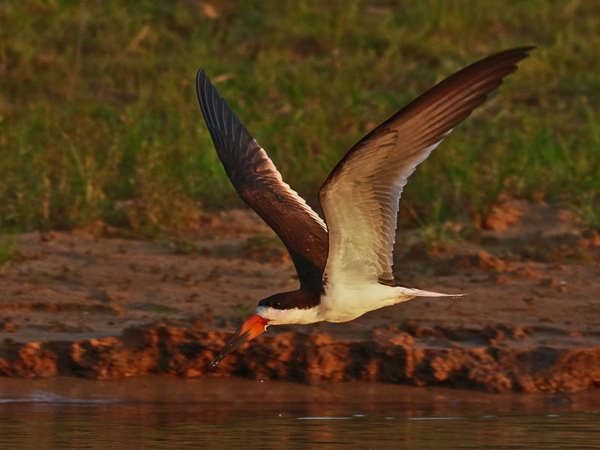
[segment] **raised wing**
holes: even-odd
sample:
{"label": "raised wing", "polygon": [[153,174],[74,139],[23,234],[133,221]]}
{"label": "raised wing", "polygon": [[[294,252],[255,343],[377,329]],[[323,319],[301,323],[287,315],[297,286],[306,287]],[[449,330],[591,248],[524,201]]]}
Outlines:
{"label": "raised wing", "polygon": [[516,63],[526,57],[534,47],[523,47],[505,51],[488,57],[452,75],[416,99],[376,128],[355,145],[338,164],[321,188],[319,196],[329,231],[329,256],[325,272],[325,281],[349,285],[380,282],[393,285],[392,254],[397,224],[398,203],[404,186],[418,164],[425,160],[455,126],[469,116],[472,111],[486,99],[489,93],[501,85],[504,77],[516,70]]}
{"label": "raised wing", "polygon": [[302,198],[285,183],[272,161],[229,107],[226,101],[220,97],[216,89],[205,74],[204,70],[200,69],[196,78],[197,94],[203,115],[217,152],[228,176],[240,197],[263,218],[268,225],[276,232],[290,253],[300,280],[301,289],[320,288],[328,252],[328,236],[327,229],[323,221],[306,203]]}

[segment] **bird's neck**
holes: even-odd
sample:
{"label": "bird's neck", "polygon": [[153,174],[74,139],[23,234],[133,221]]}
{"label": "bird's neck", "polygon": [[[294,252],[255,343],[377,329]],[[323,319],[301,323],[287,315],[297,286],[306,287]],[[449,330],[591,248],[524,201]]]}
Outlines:
{"label": "bird's neck", "polygon": [[278,309],[268,306],[259,306],[254,313],[269,320],[268,325],[301,324],[308,324],[318,322],[325,320],[318,305],[305,309],[296,308]]}

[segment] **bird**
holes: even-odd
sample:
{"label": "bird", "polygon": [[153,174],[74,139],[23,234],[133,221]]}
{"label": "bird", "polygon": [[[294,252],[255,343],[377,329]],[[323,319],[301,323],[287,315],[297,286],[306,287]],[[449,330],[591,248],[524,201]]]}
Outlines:
{"label": "bird", "polygon": [[299,286],[296,290],[278,293],[260,300],[254,313],[234,334],[212,363],[215,367],[221,360],[247,342],[265,332],[268,326],[288,324],[307,324],[324,321],[338,323],[351,321],[368,312],[419,297],[458,296],[462,294],[444,294],[400,286],[395,283],[392,267],[400,197],[408,178],[439,144],[517,68],[517,63],[526,58],[536,46],[524,46],[503,51],[484,58],[448,77],[418,97],[371,131],[349,150],[322,184],[318,196],[324,220],[284,180],[273,162],[220,95],[202,68],[197,72],[196,85],[200,108],[217,153],[227,175],[238,194],[275,232],[288,250],[298,276]]}

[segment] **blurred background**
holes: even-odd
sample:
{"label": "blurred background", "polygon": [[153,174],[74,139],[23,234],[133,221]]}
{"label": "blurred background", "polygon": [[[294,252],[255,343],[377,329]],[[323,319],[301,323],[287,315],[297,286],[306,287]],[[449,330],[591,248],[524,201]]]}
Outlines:
{"label": "blurred background", "polygon": [[411,178],[403,196],[400,226],[440,224],[450,220],[486,216],[486,207],[501,194],[557,204],[573,209],[590,226],[600,229],[600,3],[593,0],[548,1],[544,0],[473,1],[409,0],[320,1],[314,0],[258,1],[221,0],[125,1],[77,0],[4,0],[0,5],[0,226],[3,232],[91,227],[101,224],[126,228],[143,235],[192,227],[203,211],[242,206],[220,165],[199,110],[194,87],[195,72],[202,66],[242,121],[271,156],[287,181],[314,206],[319,186],[344,153],[366,133],[425,90],[461,68],[489,54],[512,47],[532,44],[538,47],[501,88],[460,127]]}

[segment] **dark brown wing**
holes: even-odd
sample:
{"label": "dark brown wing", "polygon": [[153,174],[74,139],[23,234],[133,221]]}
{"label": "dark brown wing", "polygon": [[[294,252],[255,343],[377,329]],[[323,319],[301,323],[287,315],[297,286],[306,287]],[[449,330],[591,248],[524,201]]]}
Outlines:
{"label": "dark brown wing", "polygon": [[263,218],[268,225],[276,232],[290,253],[299,277],[301,289],[320,288],[328,252],[328,233],[324,222],[289,185],[282,181],[282,177],[269,157],[231,110],[225,100],[221,98],[216,89],[205,74],[204,70],[200,69],[196,79],[197,93],[202,112],[219,157],[228,176],[240,197]]}
{"label": "dark brown wing", "polygon": [[392,254],[397,223],[398,204],[404,186],[418,164],[425,160],[437,145],[462,121],[487,98],[488,94],[502,84],[503,78],[516,70],[516,63],[526,57],[534,47],[524,47],[505,51],[488,57],[454,74],[419,97],[376,128],[355,145],[339,163],[322,186],[319,195],[329,231],[329,256],[325,276],[328,281],[343,284],[372,283],[383,280],[390,283],[393,279],[392,268]]}

